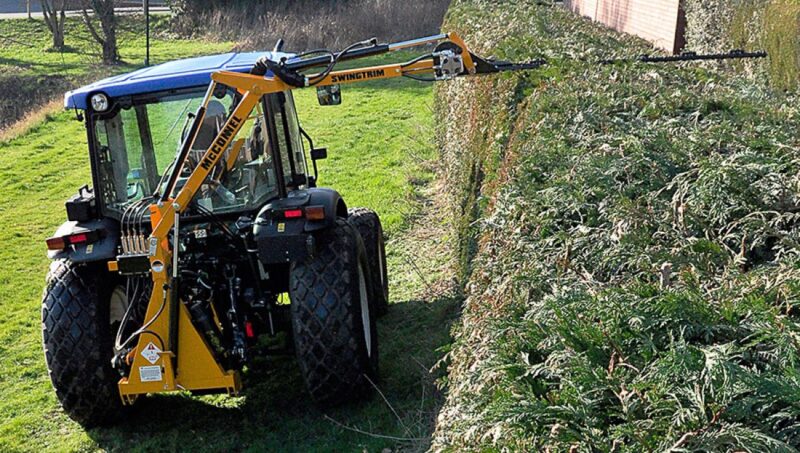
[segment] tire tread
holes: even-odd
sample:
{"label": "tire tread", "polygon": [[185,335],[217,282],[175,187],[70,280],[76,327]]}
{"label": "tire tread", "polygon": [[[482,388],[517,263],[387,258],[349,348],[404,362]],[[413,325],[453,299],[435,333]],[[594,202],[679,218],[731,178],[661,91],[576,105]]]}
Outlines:
{"label": "tire tread", "polygon": [[366,356],[361,323],[357,278],[358,252],[363,249],[358,234],[351,225],[338,218],[335,226],[319,235],[317,255],[311,260],[293,265],[290,278],[290,296],[291,300],[293,333],[298,362],[309,392],[316,403],[323,405],[334,405],[356,398],[363,394],[368,385],[367,376],[374,377],[376,371]]}
{"label": "tire tread", "polygon": [[70,417],[85,427],[90,427],[105,424],[114,420],[122,408],[116,384],[119,376],[110,365],[110,331],[107,318],[107,307],[103,307],[99,302],[108,290],[96,270],[91,265],[76,265],[63,259],[52,262],[46,281],[42,305],[42,328],[44,353],[50,379],[61,405]]}

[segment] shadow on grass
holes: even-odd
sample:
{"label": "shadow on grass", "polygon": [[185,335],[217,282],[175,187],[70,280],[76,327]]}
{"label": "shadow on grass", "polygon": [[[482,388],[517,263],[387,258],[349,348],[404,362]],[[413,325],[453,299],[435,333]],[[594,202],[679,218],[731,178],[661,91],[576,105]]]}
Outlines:
{"label": "shadow on grass", "polygon": [[329,409],[321,409],[312,404],[306,392],[294,356],[275,356],[257,359],[244,375],[243,396],[232,398],[222,396],[156,395],[141,399],[127,417],[117,427],[91,430],[89,434],[103,450],[298,451],[372,451],[399,445],[416,451],[426,448],[442,398],[435,384],[439,371],[429,372],[442,357],[450,339],[450,327],[458,314],[460,300],[449,296],[430,301],[411,301],[392,304],[389,313],[379,321],[379,346],[381,353],[381,379],[377,384],[379,390],[368,400]]}

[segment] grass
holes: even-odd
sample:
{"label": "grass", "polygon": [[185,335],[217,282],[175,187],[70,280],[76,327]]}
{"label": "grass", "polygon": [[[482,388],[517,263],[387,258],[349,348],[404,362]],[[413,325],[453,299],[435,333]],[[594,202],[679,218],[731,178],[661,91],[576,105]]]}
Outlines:
{"label": "grass", "polygon": [[424,449],[440,399],[428,370],[442,357],[439,348],[449,343],[449,325],[455,315],[455,301],[420,297],[426,281],[441,271],[440,263],[419,250],[432,245],[410,238],[411,219],[420,211],[424,187],[432,178],[432,88],[409,81],[390,81],[345,88],[342,107],[318,107],[312,90],[296,95],[302,122],[318,146],[329,147],[329,159],[320,163],[320,184],[338,188],[351,206],[368,206],[379,211],[390,239],[388,254],[393,307],[379,325],[382,379],[378,384],[387,401],[376,395],[372,400],[323,412],[310,404],[293,357],[260,359],[244,374],[245,392],[242,397],[192,397],[181,394],[146,398],[127,422],[116,428],[85,431],[62,413],[48,379],[41,348],[39,312],[42,283],[48,266],[43,241],[65,219],[63,201],[90,180],[84,128],[69,111],[52,114],[20,136],[0,143],[0,188],[5,195],[0,200],[0,256],[7,264],[0,272],[0,413],[0,451],[76,450],[327,451],[379,450],[397,445]]}
{"label": "grass", "polygon": [[798,303],[800,299],[800,115],[796,96],[776,93],[735,73],[707,69],[695,64],[598,66],[582,63],[611,55],[645,54],[647,44],[618,34],[554,7],[531,1],[498,4],[481,0],[459,0],[452,5],[445,26],[460,31],[484,53],[516,59],[548,55],[554,62],[547,70],[437,86],[442,156],[457,224],[463,225],[460,244],[469,247],[465,307],[450,356],[448,399],[440,414],[433,448],[456,451],[796,451],[800,446],[800,366]]}
{"label": "grass", "polygon": [[[81,18],[68,16],[65,25],[65,51],[52,50],[49,31],[43,20],[13,19],[0,21],[0,40],[4,44],[0,48],[0,74],[13,74],[43,76],[55,75],[70,76],[84,76],[93,73],[99,65],[101,52],[98,44],[93,40]],[[155,15],[151,17],[151,63],[156,64],[193,55],[210,54],[228,51],[235,45],[231,41],[215,42],[176,38],[169,33],[167,16]],[[144,20],[142,16],[127,15],[119,17],[118,46],[122,61],[116,71],[128,71],[143,66],[145,54]]]}
{"label": "grass", "polygon": [[343,109],[332,106],[319,106],[314,93],[304,92],[296,98],[303,122],[317,145],[328,147],[328,159],[320,162],[320,185],[336,187],[352,207],[354,202],[377,209],[388,232],[398,232],[411,213],[413,206],[406,197],[396,194],[410,194],[415,187],[429,183],[433,177],[431,171],[419,171],[420,166],[432,158],[430,141],[432,132],[431,87],[421,83],[413,84],[403,79],[378,83],[371,83],[355,88],[343,87]]}

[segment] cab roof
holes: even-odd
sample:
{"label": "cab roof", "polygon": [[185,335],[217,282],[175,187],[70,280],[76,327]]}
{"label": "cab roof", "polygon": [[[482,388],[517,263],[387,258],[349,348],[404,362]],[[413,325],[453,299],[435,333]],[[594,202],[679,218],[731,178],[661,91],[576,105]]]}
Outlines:
{"label": "cab roof", "polygon": [[248,72],[260,57],[265,56],[274,60],[278,60],[283,57],[292,57],[290,53],[263,52],[229,53],[177,60],[141,69],[125,74],[115,76],[101,80],[66,93],[64,102],[65,108],[87,110],[89,96],[98,93],[103,93],[111,98],[141,94],[166,90],[203,86],[211,83],[210,75],[214,72],[222,70],[238,72]]}

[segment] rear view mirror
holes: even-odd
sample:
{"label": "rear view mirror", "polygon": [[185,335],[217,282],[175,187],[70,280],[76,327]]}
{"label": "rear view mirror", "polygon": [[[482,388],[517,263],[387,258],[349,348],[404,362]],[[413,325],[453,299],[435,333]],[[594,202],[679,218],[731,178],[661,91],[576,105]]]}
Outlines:
{"label": "rear view mirror", "polygon": [[316,148],[310,150],[311,159],[315,161],[318,160],[326,159],[327,157],[327,148]]}
{"label": "rear view mirror", "polygon": [[339,85],[331,85],[325,86],[317,87],[317,95],[319,104],[323,106],[332,105],[337,105],[341,104],[342,100],[341,94],[341,90]]}

